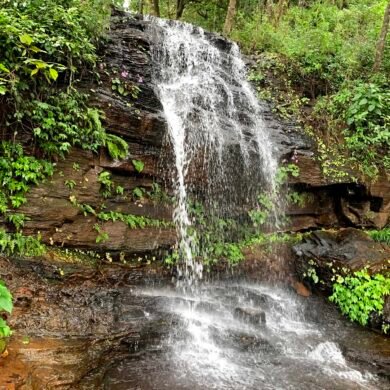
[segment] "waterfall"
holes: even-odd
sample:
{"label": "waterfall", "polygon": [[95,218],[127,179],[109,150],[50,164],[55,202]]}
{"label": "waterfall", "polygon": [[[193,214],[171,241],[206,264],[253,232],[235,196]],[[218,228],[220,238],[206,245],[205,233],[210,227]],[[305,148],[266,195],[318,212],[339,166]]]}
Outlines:
{"label": "waterfall", "polygon": [[172,172],[176,203],[174,218],[179,238],[180,274],[190,283],[202,276],[202,263],[197,259],[203,255],[196,230],[193,226],[196,221],[190,214],[191,202],[200,201],[205,208],[205,214],[212,219],[237,215],[247,206],[254,203],[260,188],[269,193],[274,193],[275,187],[274,179],[277,167],[277,162],[274,156],[274,149],[262,119],[262,109],[254,92],[246,77],[245,65],[237,45],[207,33],[203,29],[181,22],[150,18],[149,32],[153,35],[152,56],[155,70],[153,82],[163,107],[168,126],[169,141],[174,154],[175,166]]}

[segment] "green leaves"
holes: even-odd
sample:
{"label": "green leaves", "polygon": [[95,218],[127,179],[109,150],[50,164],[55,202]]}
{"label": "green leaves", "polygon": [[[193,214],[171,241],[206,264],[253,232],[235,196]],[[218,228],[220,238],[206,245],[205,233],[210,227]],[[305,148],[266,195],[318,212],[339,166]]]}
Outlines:
{"label": "green leaves", "polygon": [[33,39],[30,35],[26,34],[22,34],[24,35],[19,36],[20,42],[28,46],[32,45]]}
{"label": "green leaves", "polygon": [[116,159],[123,159],[127,157],[128,153],[128,145],[126,141],[125,141],[121,138],[112,134],[107,134],[106,137],[105,143],[108,151],[111,158]]}
{"label": "green leaves", "polygon": [[381,315],[383,311],[385,296],[390,294],[390,278],[384,275],[376,274],[372,276],[364,269],[344,277],[338,275],[336,282],[333,286],[333,293],[329,299],[337,304],[340,308],[343,314],[347,315],[352,321],[356,321],[362,325],[367,325],[373,312]]}
{"label": "green leaves", "polygon": [[29,236],[23,236],[20,232],[14,233],[8,233],[4,230],[0,228],[0,253],[10,256],[17,254],[29,257],[30,256],[39,256],[45,253],[46,247],[41,243],[41,239],[39,235],[37,237]]}
{"label": "green leaves", "polygon": [[54,80],[54,81],[57,80],[58,76],[58,74],[57,70],[55,70],[52,66],[49,70],[49,72],[50,78]]}
{"label": "green leaves", "polygon": [[12,296],[11,294],[3,282],[0,279],[0,312],[3,311],[7,311],[5,312],[11,313],[13,308],[12,300]]}
{"label": "green leaves", "polygon": [[138,160],[134,160],[136,159],[132,160],[132,163],[135,169],[138,173],[141,173],[143,171],[144,167],[144,163],[142,161]]}
{"label": "green leaves", "polygon": [[390,227],[380,230],[376,230],[368,231],[368,233],[374,240],[378,242],[382,242],[388,245],[390,245]]}
{"label": "green leaves", "polygon": [[13,309],[12,296],[10,292],[7,288],[2,280],[0,280],[0,354],[4,351],[6,346],[6,342],[5,338],[9,337],[12,333],[10,328],[7,324],[4,318],[2,318],[1,313],[4,312],[11,314]]}

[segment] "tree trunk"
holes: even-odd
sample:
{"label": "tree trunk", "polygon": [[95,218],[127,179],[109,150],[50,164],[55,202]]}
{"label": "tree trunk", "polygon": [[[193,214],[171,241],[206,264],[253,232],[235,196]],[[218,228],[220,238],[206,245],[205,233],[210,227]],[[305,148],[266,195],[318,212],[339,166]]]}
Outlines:
{"label": "tree trunk", "polygon": [[184,11],[185,5],[185,0],[177,0],[176,13],[176,19],[180,19],[182,16]]}
{"label": "tree trunk", "polygon": [[159,0],[150,0],[152,8],[152,14],[157,17],[160,17],[160,13]]}
{"label": "tree trunk", "polygon": [[139,0],[138,3],[138,12],[139,14],[143,14],[144,6],[144,2],[143,0]]}
{"label": "tree trunk", "polygon": [[382,63],[385,48],[387,35],[388,34],[390,19],[390,0],[385,11],[383,22],[379,38],[376,47],[376,52],[374,64],[373,68],[373,72],[377,72],[380,70]]}
{"label": "tree trunk", "polygon": [[277,5],[277,10],[275,14],[274,25],[276,28],[279,24],[281,19],[285,12],[285,8],[286,10],[288,6],[288,0],[279,0],[278,7]]}
{"label": "tree trunk", "polygon": [[232,30],[237,9],[237,0],[230,0],[224,26],[223,31],[224,35],[228,35],[230,34]]}

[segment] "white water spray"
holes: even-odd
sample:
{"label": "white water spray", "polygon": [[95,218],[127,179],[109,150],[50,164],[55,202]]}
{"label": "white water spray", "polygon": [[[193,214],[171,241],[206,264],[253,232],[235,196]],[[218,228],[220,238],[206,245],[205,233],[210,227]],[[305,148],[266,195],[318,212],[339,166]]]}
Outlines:
{"label": "white water spray", "polygon": [[[196,259],[199,254],[196,234],[192,228],[189,206],[194,181],[203,180],[210,215],[217,209],[225,211],[233,206],[237,208],[242,207],[255,192],[254,188],[259,187],[261,182],[270,193],[275,189],[274,180],[278,163],[274,157],[274,149],[262,120],[262,111],[255,94],[246,78],[245,65],[236,44],[212,38],[203,29],[184,23],[151,18],[150,28],[155,40],[152,49],[152,54],[157,70],[154,77],[157,92],[162,103],[168,126],[169,140],[173,149],[176,169],[174,183],[176,202],[174,218],[179,238],[179,252],[184,264],[179,270],[187,281],[191,283],[202,276],[202,264]],[[239,179],[238,185],[233,181]]]}

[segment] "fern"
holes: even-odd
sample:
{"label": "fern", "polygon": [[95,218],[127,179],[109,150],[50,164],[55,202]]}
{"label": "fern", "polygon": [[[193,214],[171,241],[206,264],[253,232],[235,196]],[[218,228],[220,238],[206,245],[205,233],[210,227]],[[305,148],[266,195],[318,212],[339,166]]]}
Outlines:
{"label": "fern", "polygon": [[112,159],[117,159],[115,160],[127,158],[128,153],[128,145],[126,141],[119,137],[115,135],[111,134],[106,134],[106,146],[109,154]]}

